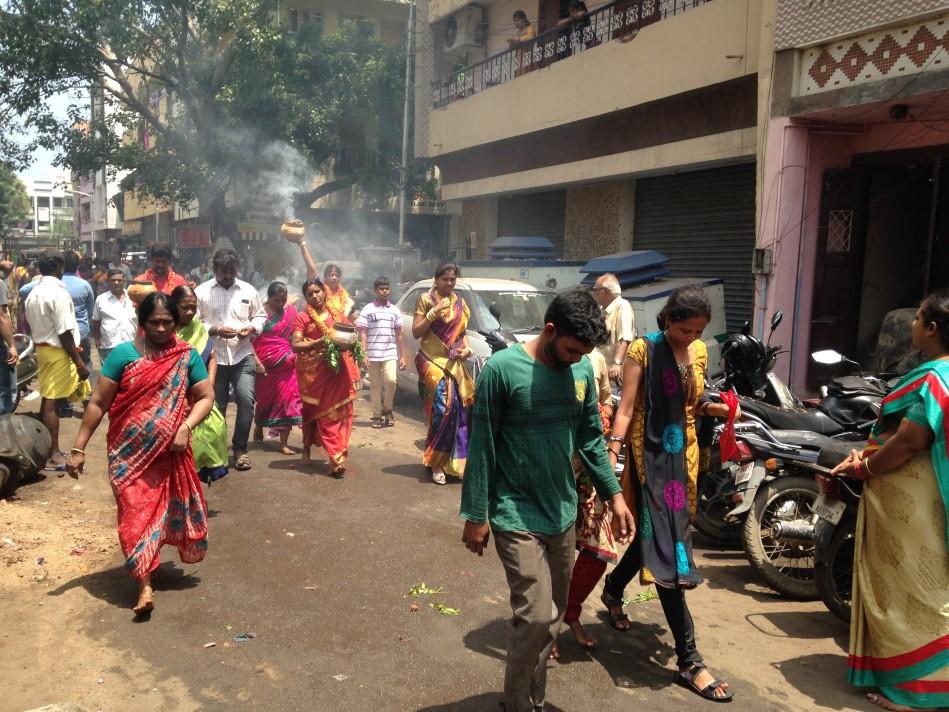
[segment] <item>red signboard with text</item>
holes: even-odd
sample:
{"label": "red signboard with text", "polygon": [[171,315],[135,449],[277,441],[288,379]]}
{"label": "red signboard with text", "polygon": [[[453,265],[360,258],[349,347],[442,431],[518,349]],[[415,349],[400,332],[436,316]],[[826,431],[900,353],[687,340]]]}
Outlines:
{"label": "red signboard with text", "polygon": [[203,226],[194,226],[179,228],[177,230],[179,248],[208,248],[211,246],[210,231],[210,226],[205,225]]}

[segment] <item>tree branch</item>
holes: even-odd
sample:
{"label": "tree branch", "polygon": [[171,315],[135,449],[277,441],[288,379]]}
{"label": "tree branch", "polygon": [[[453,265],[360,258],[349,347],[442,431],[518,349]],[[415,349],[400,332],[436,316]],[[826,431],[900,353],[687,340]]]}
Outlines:
{"label": "tree branch", "polygon": [[348,176],[330,181],[323,184],[311,191],[304,193],[298,193],[294,195],[294,205],[297,210],[309,209],[314,201],[332,193],[352,186],[356,181],[356,176]]}

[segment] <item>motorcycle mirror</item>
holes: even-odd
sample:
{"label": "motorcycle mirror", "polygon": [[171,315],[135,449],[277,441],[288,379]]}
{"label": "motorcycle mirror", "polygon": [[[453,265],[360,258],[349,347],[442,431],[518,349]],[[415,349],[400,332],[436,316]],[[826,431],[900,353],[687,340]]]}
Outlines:
{"label": "motorcycle mirror", "polygon": [[500,325],[501,321],[501,312],[496,302],[492,301],[489,306],[489,312],[496,318]]}
{"label": "motorcycle mirror", "polygon": [[828,349],[812,353],[811,358],[816,362],[825,365],[837,365],[843,363],[845,359],[843,355],[832,349]]}
{"label": "motorcycle mirror", "polygon": [[751,330],[751,326],[750,321],[745,321],[742,327],[741,332],[743,335],[749,335]]}
{"label": "motorcycle mirror", "polygon": [[783,314],[780,310],[776,311],[772,317],[770,324],[772,333],[774,332],[783,320]]}

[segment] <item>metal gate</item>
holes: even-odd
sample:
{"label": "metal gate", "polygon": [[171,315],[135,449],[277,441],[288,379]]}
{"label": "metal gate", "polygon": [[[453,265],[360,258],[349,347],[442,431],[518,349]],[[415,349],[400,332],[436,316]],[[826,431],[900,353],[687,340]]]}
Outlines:
{"label": "metal gate", "polygon": [[724,167],[637,180],[633,250],[657,250],[670,258],[672,276],[719,277],[724,279],[726,321],[729,332],[737,331],[745,321],[752,319],[754,303],[754,279],[751,270],[755,238],[755,163],[747,163]]}
{"label": "metal gate", "polygon": [[564,190],[544,192],[499,198],[498,211],[498,236],[526,236],[547,238],[555,247],[558,258],[563,256],[564,244],[566,194]]}

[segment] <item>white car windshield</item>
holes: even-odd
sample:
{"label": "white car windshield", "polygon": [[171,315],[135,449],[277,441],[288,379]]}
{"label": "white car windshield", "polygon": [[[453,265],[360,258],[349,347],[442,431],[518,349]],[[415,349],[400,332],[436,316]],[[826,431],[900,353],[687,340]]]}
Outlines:
{"label": "white car windshield", "polygon": [[498,291],[486,291],[478,290],[476,293],[480,302],[477,306],[478,312],[478,320],[483,329],[490,330],[498,328],[498,320],[489,312],[490,304],[495,304],[501,315],[501,327],[515,332],[522,331],[542,330],[544,322],[543,316],[556,295],[550,292],[506,290]]}

